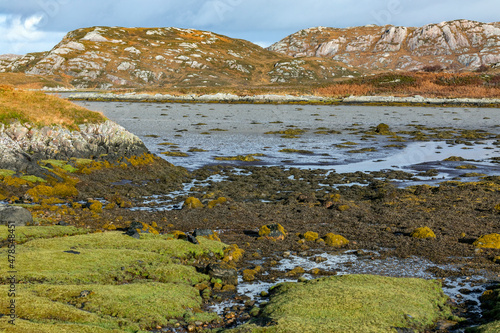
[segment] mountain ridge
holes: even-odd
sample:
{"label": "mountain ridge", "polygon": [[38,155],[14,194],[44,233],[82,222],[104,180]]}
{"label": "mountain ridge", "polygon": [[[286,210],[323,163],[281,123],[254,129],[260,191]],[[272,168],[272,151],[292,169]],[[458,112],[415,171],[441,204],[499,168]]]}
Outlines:
{"label": "mountain ridge", "polygon": [[421,70],[429,66],[433,66],[448,70],[477,70],[481,65],[490,66],[500,63],[500,22],[485,23],[463,19],[429,24],[419,27],[409,27],[388,25],[384,26],[370,25],[358,27],[340,28],[318,27],[301,30],[270,46],[269,50],[295,57],[312,57],[327,58],[339,61],[351,66],[370,71],[377,70]]}
{"label": "mountain ridge", "polygon": [[366,25],[358,27],[340,28],[319,27],[304,29],[288,36],[267,48],[263,48],[246,40],[237,39],[207,31],[171,27],[158,28],[90,27],[71,31],[50,51],[29,54],[22,56],[10,55],[0,56],[0,71],[38,75],[78,88],[160,88],[307,85],[318,85],[356,76],[392,71],[475,71],[479,69],[500,68],[500,22],[486,23],[467,20],[455,20],[416,27]]}
{"label": "mountain ridge", "polygon": [[154,86],[161,87],[254,85],[293,82],[304,83],[327,80],[343,72],[350,73],[340,63],[326,59],[312,60],[308,59],[296,60],[291,57],[270,51],[250,42],[196,29],[160,28],[89,27],[71,31],[51,51],[26,55],[0,67],[1,72],[23,72],[31,75],[58,76],[70,81],[73,86],[81,88],[94,87],[105,88]]}

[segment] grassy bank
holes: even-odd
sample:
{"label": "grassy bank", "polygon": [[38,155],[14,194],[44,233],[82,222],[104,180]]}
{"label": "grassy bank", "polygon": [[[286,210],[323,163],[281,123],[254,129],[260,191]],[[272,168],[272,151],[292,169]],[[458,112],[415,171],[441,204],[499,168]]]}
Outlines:
{"label": "grassy bank", "polygon": [[[202,298],[195,284],[210,280],[208,276],[197,272],[193,264],[210,253],[222,256],[224,243],[199,238],[199,246],[166,235],[142,234],[139,240],[118,232],[96,233],[68,236],[77,233],[73,227],[51,227],[20,227],[15,230],[17,234],[29,234],[32,240],[17,246],[15,263],[17,284],[15,289],[16,315],[15,327],[8,323],[9,287],[7,264],[1,267],[2,282],[0,300],[3,316],[0,320],[0,328],[13,332],[135,332],[174,324],[180,320],[187,322],[199,320],[205,322],[217,320],[217,314],[201,312]],[[7,248],[1,248],[0,253],[7,258]],[[0,227],[0,233],[4,236],[6,227]]]}
{"label": "grassy bank", "polygon": [[394,332],[412,329],[419,332],[431,327],[437,320],[449,317],[452,311],[445,305],[447,297],[443,294],[439,282],[420,279],[394,278],[366,275],[347,275],[342,276],[312,280],[305,283],[286,283],[279,285],[272,290],[272,295],[269,304],[264,307],[259,317],[231,332]]}
{"label": "grassy bank", "polygon": [[78,129],[78,125],[88,123],[98,123],[106,120],[104,116],[96,112],[91,111],[55,96],[47,95],[41,92],[19,90],[7,85],[0,85],[0,123],[7,124],[15,121],[19,121],[23,123],[30,123],[36,126],[44,126],[57,125],[71,129]]}
{"label": "grassy bank", "polygon": [[425,97],[448,98],[496,98],[500,97],[500,75],[496,74],[489,75],[476,73],[435,73],[410,72],[406,73],[390,73],[361,77],[327,86],[314,90],[317,95],[340,98],[352,95],[358,96],[367,95],[376,95],[409,96],[420,95]]}

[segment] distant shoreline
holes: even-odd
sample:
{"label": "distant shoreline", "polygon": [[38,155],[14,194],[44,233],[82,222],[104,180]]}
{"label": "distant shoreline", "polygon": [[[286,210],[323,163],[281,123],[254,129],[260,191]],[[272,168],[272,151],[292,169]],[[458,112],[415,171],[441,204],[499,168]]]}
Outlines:
{"label": "distant shoreline", "polygon": [[383,96],[352,96],[345,98],[335,98],[316,96],[300,96],[268,94],[264,95],[244,96],[223,93],[204,95],[188,94],[190,95],[148,94],[126,93],[125,94],[107,93],[85,92],[70,93],[66,98],[70,100],[102,101],[115,102],[148,102],[171,103],[228,103],[243,104],[247,103],[254,104],[345,104],[372,105],[389,105],[402,106],[406,105],[419,106],[465,106],[488,107],[500,107],[500,99],[482,98],[428,98],[420,96],[405,97]]}

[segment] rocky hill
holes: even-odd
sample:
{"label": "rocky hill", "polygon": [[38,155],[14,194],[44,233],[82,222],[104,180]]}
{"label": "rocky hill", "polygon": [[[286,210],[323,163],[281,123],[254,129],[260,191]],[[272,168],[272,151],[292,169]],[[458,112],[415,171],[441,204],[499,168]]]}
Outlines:
{"label": "rocky hill", "polygon": [[257,85],[279,83],[302,83],[319,82],[342,76],[348,76],[355,73],[334,60],[326,59],[298,59],[270,51],[244,40],[235,39],[209,32],[190,29],[166,28],[143,28],[93,27],[71,31],[49,52],[28,54],[22,57],[6,57],[0,60],[0,72],[22,72],[28,74],[58,76],[61,80],[79,88],[94,87],[103,88],[140,87],[233,86]]}
{"label": "rocky hill", "polygon": [[383,26],[368,25],[368,26],[341,29],[322,27],[312,28],[299,31],[270,46],[269,50],[297,58],[316,57],[335,60],[360,69],[370,71],[439,69],[458,70],[476,70],[482,65],[494,67],[500,65],[500,22],[492,23],[484,23],[467,20],[457,20],[436,24],[429,24],[418,28],[387,25]]}

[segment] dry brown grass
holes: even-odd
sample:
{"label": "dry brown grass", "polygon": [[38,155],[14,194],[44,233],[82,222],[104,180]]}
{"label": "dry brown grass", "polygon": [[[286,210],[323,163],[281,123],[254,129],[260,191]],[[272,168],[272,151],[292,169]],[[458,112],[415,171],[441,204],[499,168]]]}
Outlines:
{"label": "dry brown grass", "polygon": [[53,88],[58,87],[72,87],[67,82],[63,82],[61,78],[52,77],[48,76],[32,75],[28,75],[23,73],[0,73],[0,84],[11,85],[23,89],[41,89],[45,87]]}
{"label": "dry brown grass", "polygon": [[96,112],[91,111],[55,96],[47,95],[41,92],[19,90],[7,85],[0,85],[0,123],[7,124],[17,120],[23,122],[31,123],[37,126],[58,125],[71,129],[78,129],[78,124],[103,122],[106,118],[102,115]]}
{"label": "dry brown grass", "polygon": [[364,77],[333,85],[316,89],[315,92],[318,95],[338,98],[352,95],[356,96],[365,95],[378,95],[409,96],[420,95],[426,97],[451,98],[500,98],[500,76],[488,76],[472,73],[463,73],[459,74],[445,73],[409,73],[393,74],[391,73],[368,77]]}

